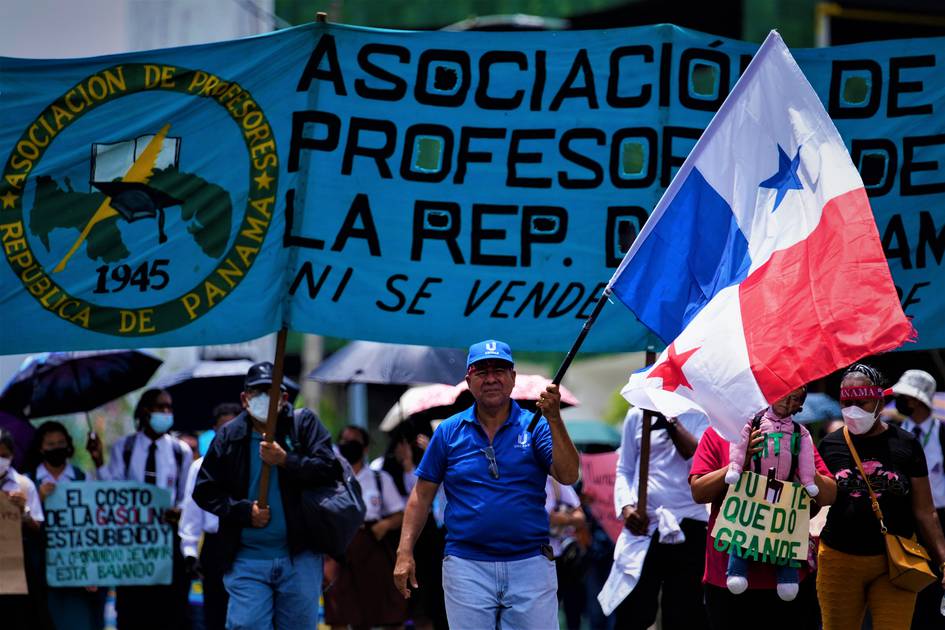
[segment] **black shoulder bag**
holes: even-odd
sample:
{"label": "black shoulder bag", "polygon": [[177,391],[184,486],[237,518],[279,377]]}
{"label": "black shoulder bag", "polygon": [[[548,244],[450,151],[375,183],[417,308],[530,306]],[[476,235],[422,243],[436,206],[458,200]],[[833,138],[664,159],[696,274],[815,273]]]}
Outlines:
{"label": "black shoulder bag", "polygon": [[[335,557],[342,557],[354,536],[364,521],[366,507],[362,497],[361,488],[349,463],[342,458],[335,457],[341,471],[340,479],[331,484],[303,489],[301,503],[303,519],[306,528],[312,533],[312,550]],[[295,445],[302,444],[298,438],[298,412],[295,412],[294,428],[296,435]]]}

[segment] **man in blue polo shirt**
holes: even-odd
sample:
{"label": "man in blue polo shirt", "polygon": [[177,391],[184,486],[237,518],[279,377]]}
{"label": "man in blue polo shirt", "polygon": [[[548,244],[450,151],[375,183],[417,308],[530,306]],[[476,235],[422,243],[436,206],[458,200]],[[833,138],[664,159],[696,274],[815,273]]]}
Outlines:
{"label": "man in blue polo shirt", "polygon": [[423,588],[416,581],[413,549],[440,484],[444,484],[447,501],[445,518],[447,534],[443,571],[443,583],[448,620],[452,630],[499,628],[504,630],[558,628],[555,565],[548,542],[549,522],[545,506],[545,484],[548,473],[566,486],[578,481],[579,456],[561,420],[559,388],[551,384],[537,403],[544,417],[531,434],[526,430],[533,416],[510,398],[516,377],[510,347],[501,341],[489,340],[471,345],[468,356],[466,381],[476,402],[472,407],[444,421],[436,430],[416,472],[419,479],[407,503],[393,578],[404,597],[410,597],[410,588]]}

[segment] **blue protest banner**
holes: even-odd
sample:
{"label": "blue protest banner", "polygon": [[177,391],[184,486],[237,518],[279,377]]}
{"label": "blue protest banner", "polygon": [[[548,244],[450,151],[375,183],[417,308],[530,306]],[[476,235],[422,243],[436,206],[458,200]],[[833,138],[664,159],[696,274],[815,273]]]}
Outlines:
{"label": "blue protest banner", "polygon": [[161,522],[162,511],[170,507],[169,491],[150,485],[134,482],[107,482],[86,481],[57,484],[55,490],[44,502],[46,544],[46,578],[51,587],[171,584],[172,575],[172,547],[174,538],[172,527]]}
{"label": "blue protest banner", "polygon": [[[316,23],[259,37],[200,46],[69,61],[0,60],[0,102],[6,118],[0,132],[0,240],[5,248],[0,304],[10,324],[0,329],[2,352],[223,343],[259,336],[282,327],[340,337],[452,346],[498,335],[519,349],[566,350],[620,259],[687,154],[758,46],[664,25],[593,32],[401,32]],[[914,349],[945,347],[945,274],[945,120],[933,111],[945,99],[944,38],[791,51],[836,123],[865,182],[902,305],[920,334]],[[585,350],[616,351],[653,346],[653,337],[624,309],[607,308],[585,342]]]}

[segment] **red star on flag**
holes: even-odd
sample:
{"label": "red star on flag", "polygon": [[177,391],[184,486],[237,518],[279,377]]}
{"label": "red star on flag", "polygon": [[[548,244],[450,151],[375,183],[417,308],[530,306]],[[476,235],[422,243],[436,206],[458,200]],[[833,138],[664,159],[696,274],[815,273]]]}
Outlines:
{"label": "red star on flag", "polygon": [[662,377],[662,390],[674,392],[681,385],[686,387],[692,389],[683,372],[682,367],[694,353],[700,349],[700,347],[694,348],[681,354],[677,354],[674,342],[668,348],[667,357],[664,361],[656,365],[650,373],[647,378],[651,378]]}

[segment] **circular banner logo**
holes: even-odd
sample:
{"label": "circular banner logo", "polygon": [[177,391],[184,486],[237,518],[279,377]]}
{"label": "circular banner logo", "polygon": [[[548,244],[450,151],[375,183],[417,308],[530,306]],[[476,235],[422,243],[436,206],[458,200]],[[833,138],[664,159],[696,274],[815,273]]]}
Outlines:
{"label": "circular banner logo", "polygon": [[0,185],[0,234],[6,259],[23,286],[43,308],[78,327],[110,335],[147,336],[168,332],[189,324],[219,305],[245,278],[261,250],[271,223],[278,187],[279,160],[272,130],[259,104],[244,87],[205,71],[158,64],[122,64],[101,70],[81,80],[42,111],[25,129],[6,160]]}

